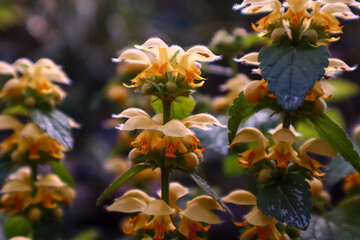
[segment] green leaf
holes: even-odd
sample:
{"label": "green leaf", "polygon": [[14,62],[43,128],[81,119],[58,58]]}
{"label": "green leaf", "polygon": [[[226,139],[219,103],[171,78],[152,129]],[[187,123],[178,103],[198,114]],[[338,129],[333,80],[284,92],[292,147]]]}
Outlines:
{"label": "green leaf", "polygon": [[[185,97],[183,96],[179,96],[172,102],[171,111],[171,115],[173,119],[177,119],[181,120],[185,118],[190,115],[194,108],[196,103],[192,96]],[[156,97],[153,97],[152,101],[152,105],[156,113],[158,114],[163,112],[163,106],[162,102]]]}
{"label": "green leaf", "polygon": [[296,47],[286,43],[279,44],[274,44],[261,50],[258,57],[260,63],[260,67],[262,75],[268,82],[268,86],[271,93],[277,95],[277,100],[286,111],[294,111],[301,105],[305,98],[305,94],[311,90],[317,80],[321,79],[325,72],[325,67],[327,67],[329,63],[328,59],[330,55],[326,46],[321,46],[317,47],[309,45],[300,45]]}
{"label": "green leaf", "polygon": [[305,240],[321,239],[332,240],[360,240],[360,217],[359,219],[360,211],[360,201],[359,197],[355,197],[357,198],[347,200],[340,204],[333,210],[321,216],[312,215],[311,223],[308,229],[301,234]]}
{"label": "green leaf", "polygon": [[67,116],[58,110],[54,110],[46,113],[39,110],[33,110],[29,112],[31,118],[43,131],[48,133],[48,135],[65,147],[70,150],[73,146],[73,139],[70,130],[71,130],[69,121]]}
{"label": "green leaf", "polygon": [[262,212],[270,217],[274,217],[281,222],[286,222],[287,225],[291,227],[293,226],[304,231],[309,225],[310,219],[310,212],[312,207],[310,187],[309,185],[302,176],[295,174],[289,174],[279,183],[273,183],[261,189],[257,197],[257,206]]}
{"label": "green leaf", "polygon": [[340,153],[345,160],[351,163],[354,168],[358,171],[360,171],[360,159],[359,154],[355,151],[354,146],[350,139],[348,137],[344,130],[325,114],[316,115],[312,114],[306,115],[306,116],[313,124],[320,137],[329,142],[334,148],[336,150]]}
{"label": "green leaf", "polygon": [[112,182],[101,195],[98,199],[96,204],[99,205],[108,197],[121,186],[127,181],[137,174],[144,170],[153,167],[149,165],[135,165]]}
{"label": "green leaf", "polygon": [[326,80],[327,83],[331,85],[332,89],[331,94],[333,96],[325,101],[329,102],[338,102],[354,96],[358,94],[359,92],[359,86],[355,83],[345,79],[341,78],[336,78],[338,79],[330,79]]}
{"label": "green leaf", "polygon": [[20,105],[14,105],[16,106],[12,106],[5,108],[2,112],[2,114],[15,115],[27,115],[28,113],[28,108],[27,110],[24,106]]}
{"label": "green leaf", "polygon": [[249,117],[258,111],[257,104],[250,103],[245,99],[244,94],[245,93],[241,92],[238,97],[234,99],[233,105],[230,107],[229,112],[230,117],[228,121],[229,135],[228,134],[229,142],[230,143],[231,143],[235,136],[237,131],[240,124],[245,122]]}
{"label": "green leaf", "polygon": [[26,217],[17,215],[13,215],[8,218],[4,225],[4,230],[5,234],[8,238],[9,239],[16,236],[28,236],[30,233],[32,228],[30,222]]}
{"label": "green leaf", "polygon": [[224,160],[223,161],[223,165],[224,173],[228,176],[237,176],[243,174],[245,170],[238,165],[237,162],[238,157],[237,154],[231,154],[227,156],[226,156]]}
{"label": "green leaf", "polygon": [[76,236],[71,239],[73,240],[95,240],[100,238],[100,235],[99,230],[91,228],[84,230],[77,234]]}
{"label": "green leaf", "polygon": [[54,173],[60,177],[63,181],[73,188],[75,188],[76,185],[74,180],[71,174],[66,167],[61,161],[50,161],[49,163]]}
{"label": "green leaf", "polygon": [[326,175],[330,184],[335,184],[343,179],[348,175],[353,173],[356,171],[350,163],[345,161],[344,160],[339,154],[338,157],[332,159],[330,165],[329,164],[329,169]]}
{"label": "green leaf", "polygon": [[192,171],[190,175],[191,175],[192,178],[198,185],[200,187],[210,196],[222,206],[225,211],[229,214],[232,219],[234,219],[234,217],[232,213],[225,203],[221,200],[221,199],[208,184],[205,180],[200,177],[196,171]]}

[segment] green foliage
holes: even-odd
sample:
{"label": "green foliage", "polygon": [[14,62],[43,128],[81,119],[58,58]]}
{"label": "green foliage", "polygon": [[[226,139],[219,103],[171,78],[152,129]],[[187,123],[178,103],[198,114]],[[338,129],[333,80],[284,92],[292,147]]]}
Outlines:
{"label": "green foliage", "polygon": [[[172,119],[177,119],[181,120],[185,118],[190,115],[194,108],[196,103],[192,96],[184,97],[185,96],[180,96],[175,99],[172,103],[171,110],[171,115]],[[156,97],[153,97],[152,101],[152,105],[156,113],[158,114],[163,112],[163,105],[161,101]]]}
{"label": "green foliage", "polygon": [[45,132],[51,137],[69,150],[73,147],[73,139],[70,130],[71,130],[69,120],[67,116],[60,111],[55,110],[48,112],[43,112],[39,110],[31,110],[30,115],[31,119]]}
{"label": "green foliage", "polygon": [[58,236],[60,231],[60,221],[59,216],[56,216],[55,211],[52,209],[42,209],[42,215],[40,220],[35,222],[33,222],[33,234],[32,239],[45,240],[58,240]]}
{"label": "green foliage", "polygon": [[224,160],[223,161],[223,165],[224,173],[228,176],[237,176],[243,174],[245,170],[238,165],[237,162],[238,157],[237,154],[231,154],[227,156],[226,156]]}
{"label": "green foliage", "polygon": [[241,92],[238,97],[234,99],[233,105],[230,107],[229,112],[230,117],[228,121],[229,135],[228,134],[229,142],[230,143],[231,143],[236,135],[236,133],[240,124],[245,122],[248,118],[259,110],[256,104],[250,103],[245,99],[244,94],[245,93]]}
{"label": "green foliage", "polygon": [[149,165],[135,165],[112,182],[101,195],[98,199],[96,204],[99,205],[108,197],[121,186],[134,176],[142,171],[152,167]]}
{"label": "green foliage", "polygon": [[311,114],[306,116],[313,124],[315,129],[318,133],[320,137],[329,142],[342,156],[345,160],[351,163],[356,170],[360,171],[360,159],[359,155],[355,150],[353,144],[346,134],[342,128],[329,118],[326,114],[316,115]]}
{"label": "green foliage", "polygon": [[338,102],[348,98],[350,98],[358,94],[359,92],[359,87],[357,84],[345,79],[339,78],[335,79],[328,79],[327,82],[328,83],[333,87],[332,95],[333,96],[325,101],[329,102]]}
{"label": "green foliage", "polygon": [[99,239],[100,235],[99,231],[96,229],[90,228],[92,229],[87,229],[82,231],[75,236],[72,240],[95,240]]}
{"label": "green foliage", "polygon": [[305,98],[305,94],[311,90],[317,80],[321,79],[325,72],[325,67],[327,67],[329,63],[328,59],[330,55],[326,47],[322,46],[317,47],[310,45],[300,45],[295,47],[287,43],[282,43],[280,44],[274,44],[261,50],[258,57],[259,59],[261,72],[265,80],[267,80],[270,92],[277,95],[277,99],[284,109],[288,111],[295,111],[303,102]]}
{"label": "green foliage", "polygon": [[17,215],[13,215],[8,218],[4,225],[4,230],[5,234],[9,239],[16,236],[27,236],[31,233],[31,229],[32,229],[30,221],[24,216]]}
{"label": "green foliage", "polygon": [[15,106],[11,106],[6,108],[2,111],[2,114],[15,115],[27,115],[28,113],[28,109],[26,108],[22,105],[13,105]]}
{"label": "green foliage", "polygon": [[65,165],[60,161],[50,161],[49,164],[50,164],[54,174],[58,175],[60,178],[61,179],[70,186],[74,188],[75,188],[76,185],[74,180],[71,174],[67,169]]}
{"label": "green foliage", "polygon": [[309,226],[310,212],[312,208],[310,187],[309,185],[302,176],[295,174],[288,174],[279,182],[270,184],[261,189],[257,197],[257,207],[265,214],[276,219],[281,222],[286,222],[287,225],[291,227],[293,226],[299,229],[304,230]]}
{"label": "green foliage", "polygon": [[337,158],[333,158],[329,166],[329,169],[326,175],[330,184],[335,184],[343,179],[349,174],[353,173],[356,171],[350,163],[345,161],[344,160],[341,156],[340,153]]}
{"label": "green foliage", "polygon": [[196,171],[192,171],[190,175],[191,175],[192,179],[196,182],[201,189],[202,189],[210,196],[221,205],[226,212],[230,215],[233,220],[234,218],[234,217],[232,213],[225,203],[221,200],[221,199],[208,184],[204,179],[202,179]]}
{"label": "green foliage", "polygon": [[359,219],[360,211],[360,201],[359,197],[354,197],[356,198],[346,200],[337,207],[331,211],[326,213],[322,216],[313,215],[311,220],[311,224],[307,231],[303,232],[302,235],[305,240],[320,239],[343,240],[360,240],[360,217]]}

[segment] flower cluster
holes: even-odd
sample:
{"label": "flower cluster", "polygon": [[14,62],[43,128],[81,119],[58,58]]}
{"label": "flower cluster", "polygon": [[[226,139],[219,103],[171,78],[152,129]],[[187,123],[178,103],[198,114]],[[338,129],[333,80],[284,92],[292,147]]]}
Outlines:
{"label": "flower cluster", "polygon": [[229,147],[232,148],[240,143],[245,143],[256,142],[257,146],[239,154],[239,165],[244,168],[252,167],[256,163],[265,159],[277,162],[276,163],[277,167],[282,168],[287,168],[290,163],[297,164],[309,170],[312,176],[318,178],[325,174],[319,169],[325,166],[320,163],[309,155],[309,153],[313,153],[325,156],[336,157],[336,152],[328,142],[318,138],[313,138],[308,140],[299,147],[299,153],[293,149],[293,145],[298,139],[299,134],[293,129],[281,128],[275,129],[269,132],[271,135],[270,137],[274,142],[273,146],[269,148],[269,140],[256,128],[247,127],[240,130]]}

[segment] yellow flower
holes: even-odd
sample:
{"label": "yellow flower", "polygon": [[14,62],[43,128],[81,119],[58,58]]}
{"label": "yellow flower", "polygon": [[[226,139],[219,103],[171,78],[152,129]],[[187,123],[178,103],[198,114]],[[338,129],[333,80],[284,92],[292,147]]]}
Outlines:
{"label": "yellow flower", "polygon": [[0,74],[13,76],[13,78],[6,82],[0,93],[0,97],[4,97],[8,96],[15,97],[19,97],[22,95],[26,97],[25,89],[29,87],[35,90],[38,96],[43,96],[52,95],[55,102],[60,102],[67,94],[58,86],[53,83],[70,84],[71,82],[67,75],[62,71],[61,67],[55,64],[52,60],[45,58],[40,59],[34,63],[28,59],[22,58],[16,61],[11,65],[5,62],[0,61]]}
{"label": "yellow flower", "polygon": [[244,216],[245,222],[235,223],[237,225],[241,226],[245,226],[247,223],[253,225],[253,226],[249,228],[241,235],[240,240],[250,240],[257,236],[257,239],[262,240],[280,240],[282,236],[277,229],[275,225],[279,222],[274,218],[270,218],[266,215],[262,213],[256,206],[257,201],[256,196],[249,192],[244,190],[236,190],[221,199],[224,201],[239,205],[256,205],[248,214]]}
{"label": "yellow flower", "polygon": [[23,211],[32,204],[32,198],[31,200],[33,188],[31,184],[31,170],[25,167],[17,170],[15,173],[11,174],[4,184],[0,191],[2,195],[0,201],[2,206],[1,210],[9,214],[16,214]]}
{"label": "yellow flower", "polygon": [[258,146],[256,147],[239,154],[239,158],[240,166],[244,168],[248,168],[250,167],[254,164],[266,158],[266,154],[267,155],[265,151],[267,147],[269,142],[266,138],[258,129],[250,127],[248,127],[241,129],[237,134],[230,145],[230,149],[232,148],[239,143],[250,142],[257,142]]}
{"label": "yellow flower", "polygon": [[180,121],[181,120],[174,119],[163,125],[161,120],[155,115],[153,119],[145,112],[143,110],[135,108],[129,108],[117,115],[112,116],[116,118],[129,118],[124,124],[120,124],[117,129],[131,131],[136,129],[145,130],[130,144],[137,148],[139,154],[146,154],[151,150],[161,150],[165,149],[166,156],[170,158],[176,158],[176,152],[183,153],[188,153],[188,146],[194,151],[204,151],[197,147],[202,145],[189,128],[195,127],[206,130],[208,125],[222,125],[214,117],[208,114],[199,114],[188,117]]}
{"label": "yellow flower", "polygon": [[[138,49],[130,49],[123,52],[117,59],[113,59],[114,62],[124,62],[136,64],[142,64],[148,67],[132,80],[131,79],[132,85],[126,87],[137,87],[148,80],[153,80],[153,77],[158,77],[162,79],[166,78],[166,74],[171,73],[174,77],[185,78],[183,83],[193,87],[202,86],[204,78],[201,77],[200,65],[196,62],[207,62],[219,59],[219,57],[215,55],[205,46],[194,46],[185,52],[182,48],[176,45],[170,46],[170,47],[159,38],[149,38],[143,45],[139,46],[140,45],[134,46]],[[145,54],[146,50],[154,55],[154,59]],[[194,80],[200,80],[200,83],[195,83]]]}
{"label": "yellow flower", "polygon": [[[125,193],[121,198],[117,199],[114,203],[107,207],[107,210],[112,211],[128,213],[141,212],[138,216],[129,219],[129,220],[124,226],[122,231],[126,234],[131,234],[135,233],[139,229],[149,230],[154,229],[155,231],[154,239],[158,240],[164,238],[166,231],[172,232],[176,229],[171,220],[170,215],[174,213],[175,209],[169,207],[164,201],[160,200],[156,200],[148,195],[142,191],[134,189],[136,190],[131,190]],[[150,216],[153,216],[152,220],[150,220]]]}
{"label": "yellow flower", "polygon": [[32,160],[36,160],[40,158],[40,153],[44,152],[55,158],[60,159],[63,157],[63,154],[67,149],[41,130],[38,126],[33,123],[29,123],[25,125],[21,123],[16,119],[10,116],[6,115],[0,115],[0,130],[12,130],[15,132],[6,139],[0,143],[0,147],[2,154],[7,153],[11,150],[16,146],[15,154],[13,151],[12,158],[14,162],[20,161],[25,157],[25,154],[28,154],[28,158]]}
{"label": "yellow flower", "polygon": [[267,159],[272,160],[277,160],[277,166],[282,168],[286,168],[288,164],[288,161],[291,161],[295,163],[300,164],[300,160],[297,155],[298,155],[296,151],[293,149],[292,145],[298,140],[292,131],[288,129],[284,128],[282,128],[274,133],[271,137],[274,140],[275,144],[269,149],[269,153],[267,157]]}
{"label": "yellow flower", "polygon": [[315,138],[313,138],[308,140],[299,148],[300,154],[300,161],[299,165],[300,165],[310,170],[310,171],[314,177],[318,178],[326,174],[322,172],[319,168],[322,167],[326,167],[308,155],[309,152],[325,156],[335,157],[337,156],[336,152],[330,144],[325,141],[321,139]]}
{"label": "yellow flower", "polygon": [[75,197],[75,191],[58,177],[57,175],[53,174],[48,174],[38,180],[34,184],[37,189],[36,193],[32,201],[36,204],[42,203],[43,207],[48,208],[56,208],[60,202],[61,202],[69,206],[73,201]]}
{"label": "yellow flower", "polygon": [[356,188],[355,187],[359,188],[360,186],[360,176],[359,172],[355,172],[355,173],[350,174],[345,177],[344,182],[344,188],[346,192],[352,188]]}

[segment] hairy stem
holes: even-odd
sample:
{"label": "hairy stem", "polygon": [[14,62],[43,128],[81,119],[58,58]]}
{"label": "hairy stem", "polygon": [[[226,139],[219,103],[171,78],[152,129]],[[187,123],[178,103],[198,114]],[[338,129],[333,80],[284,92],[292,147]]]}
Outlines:
{"label": "hairy stem", "polygon": [[[161,196],[162,200],[168,204],[169,204],[169,193],[170,175],[170,171],[166,163],[166,159],[165,155],[162,162],[161,171]],[[165,124],[171,120],[171,108],[172,100],[162,100],[163,106],[163,124]]]}

